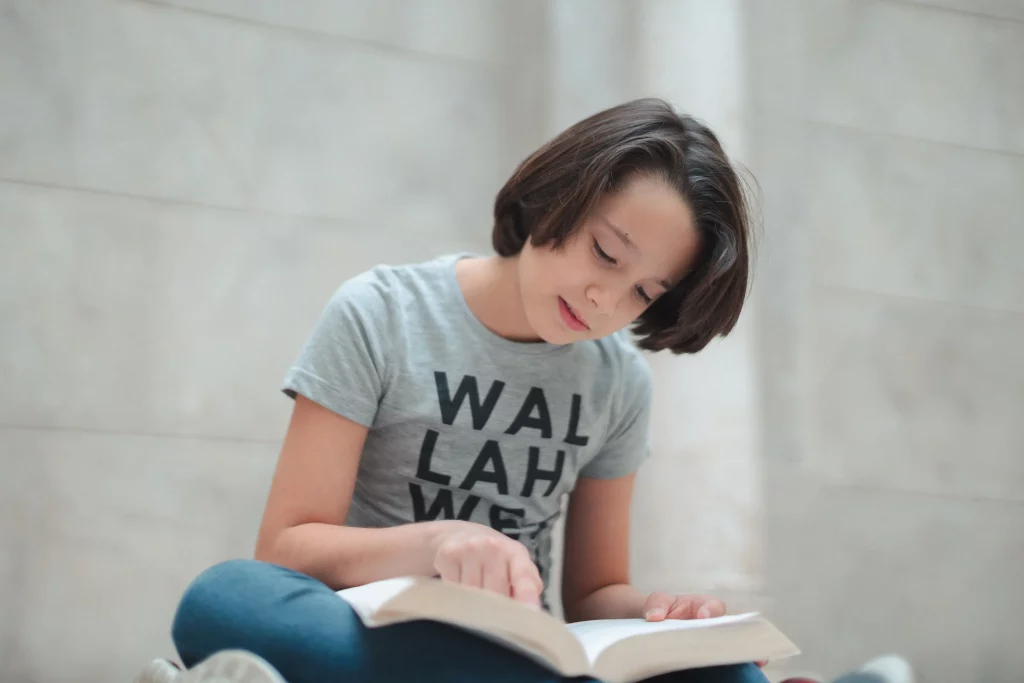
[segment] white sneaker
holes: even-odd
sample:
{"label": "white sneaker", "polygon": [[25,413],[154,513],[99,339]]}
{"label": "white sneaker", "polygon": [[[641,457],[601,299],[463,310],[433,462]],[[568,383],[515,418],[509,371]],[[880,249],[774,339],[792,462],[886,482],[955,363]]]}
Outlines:
{"label": "white sneaker", "polygon": [[877,676],[887,683],[914,683],[914,674],[911,666],[908,661],[897,655],[885,655],[872,660],[863,665],[859,671]]}
{"label": "white sneaker", "polygon": [[157,659],[149,663],[139,674],[134,680],[134,683],[178,683],[181,679],[182,673],[180,669],[172,663],[164,659]]}
{"label": "white sneaker", "polygon": [[155,660],[145,667],[136,679],[134,683],[286,683],[277,671],[263,659],[251,653],[237,650],[229,650],[216,653],[188,671],[182,671],[166,660]]}
{"label": "white sneaker", "polygon": [[846,674],[833,681],[833,683],[914,683],[915,679],[912,667],[906,659],[897,655],[884,655],[868,661],[855,671]]}

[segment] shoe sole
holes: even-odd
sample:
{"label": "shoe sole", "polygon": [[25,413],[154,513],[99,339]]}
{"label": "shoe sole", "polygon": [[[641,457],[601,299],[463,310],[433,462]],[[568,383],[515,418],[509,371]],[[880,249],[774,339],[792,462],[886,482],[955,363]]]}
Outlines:
{"label": "shoe sole", "polygon": [[277,671],[263,659],[249,652],[230,650],[216,653],[191,669],[183,676],[181,683],[287,683]]}

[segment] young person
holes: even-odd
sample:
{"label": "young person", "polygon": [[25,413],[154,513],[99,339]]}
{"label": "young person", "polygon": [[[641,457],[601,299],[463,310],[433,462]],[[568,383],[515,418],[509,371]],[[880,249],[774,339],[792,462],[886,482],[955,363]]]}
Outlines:
{"label": "young person", "polygon": [[[378,266],[340,285],[283,383],[295,403],[258,537],[255,559],[226,562],[200,575],[184,595],[173,626],[174,641],[189,675],[156,662],[141,679],[203,681],[221,661],[237,667],[235,680],[381,683],[398,680],[548,682],[557,677],[525,658],[457,629],[420,622],[367,631],[333,590],[402,575],[427,575],[492,590],[542,610],[549,607],[551,533],[567,495],[562,598],[567,620],[611,618],[690,619],[722,615],[726,606],[714,597],[640,592],[628,583],[629,513],[634,474],[648,456],[652,379],[640,350],[691,354],[733,329],[746,299],[750,261],[750,220],[740,177],[711,129],[660,100],[642,99],[604,110],[570,127],[526,159],[498,192],[494,206],[493,255],[447,255],[412,265]],[[669,674],[662,681],[737,683],[767,680],[752,664]]]}

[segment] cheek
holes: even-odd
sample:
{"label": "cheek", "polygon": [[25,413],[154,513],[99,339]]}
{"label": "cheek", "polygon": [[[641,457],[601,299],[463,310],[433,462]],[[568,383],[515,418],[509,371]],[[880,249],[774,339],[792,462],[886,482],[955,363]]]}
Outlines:
{"label": "cheek", "polygon": [[534,260],[531,269],[531,276],[546,289],[558,288],[570,286],[585,279],[586,270],[586,262],[575,245],[569,244],[560,252],[552,250],[536,251],[533,256]]}
{"label": "cheek", "polygon": [[521,291],[528,306],[537,307],[560,293],[564,286],[562,279],[565,269],[558,257],[547,250],[534,250],[525,261],[525,257],[520,271],[521,281]]}
{"label": "cheek", "polygon": [[609,321],[609,332],[625,328],[637,320],[644,310],[643,305],[633,305],[624,303]]}
{"label": "cheek", "polygon": [[595,272],[598,267],[594,256],[582,238],[567,246],[566,250],[560,255],[557,262],[552,264],[552,268],[564,281],[582,284],[595,279],[599,273]]}

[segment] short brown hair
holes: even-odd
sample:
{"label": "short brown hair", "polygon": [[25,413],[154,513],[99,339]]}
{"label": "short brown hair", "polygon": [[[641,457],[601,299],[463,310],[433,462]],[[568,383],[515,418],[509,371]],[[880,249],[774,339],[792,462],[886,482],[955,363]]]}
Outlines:
{"label": "short brown hair", "polygon": [[746,297],[750,267],[751,229],[743,182],[715,134],[705,125],[692,117],[678,113],[661,99],[640,99],[606,109],[569,127],[522,162],[496,196],[492,245],[500,256],[514,256],[521,251],[528,237],[534,246],[552,245],[557,249],[574,236],[601,197],[622,188],[627,181],[638,176],[653,176],[675,188],[692,208],[701,246],[689,272],[677,286],[657,299],[633,325],[641,348],[652,351],[667,349],[678,354],[699,352],[716,336],[726,336],[736,324]]}

